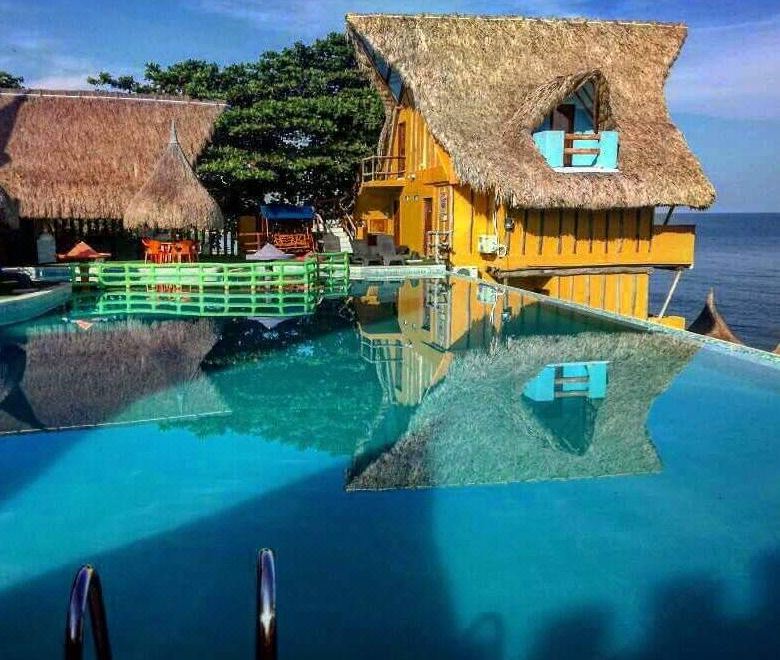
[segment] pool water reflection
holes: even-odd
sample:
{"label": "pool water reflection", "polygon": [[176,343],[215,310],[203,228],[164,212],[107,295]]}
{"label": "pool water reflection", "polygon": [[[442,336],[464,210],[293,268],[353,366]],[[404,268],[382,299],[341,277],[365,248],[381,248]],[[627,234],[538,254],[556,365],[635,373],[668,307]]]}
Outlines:
{"label": "pool water reflection", "polygon": [[[252,657],[253,550],[269,545],[278,551],[281,656],[352,658],[733,657],[749,650],[778,648],[776,588],[780,579],[780,449],[780,369],[659,334],[648,333],[464,279],[436,280],[355,284],[349,295],[321,301],[314,314],[290,318],[150,318],[121,314],[49,319],[4,331],[0,359],[0,639],[4,658],[50,657],[58,653],[67,591],[78,564],[91,560],[101,571],[117,657]],[[598,370],[591,363],[606,363],[603,385]]]}

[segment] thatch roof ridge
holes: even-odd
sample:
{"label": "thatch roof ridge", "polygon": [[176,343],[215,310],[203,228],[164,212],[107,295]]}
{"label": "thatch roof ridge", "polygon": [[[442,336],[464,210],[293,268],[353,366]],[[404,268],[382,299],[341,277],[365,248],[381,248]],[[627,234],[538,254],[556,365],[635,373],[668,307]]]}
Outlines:
{"label": "thatch roof ridge", "polygon": [[184,104],[197,105],[213,105],[225,107],[229,104],[225,101],[217,99],[197,99],[182,95],[145,94],[99,90],[62,90],[39,88],[0,88],[0,96],[58,97],[63,98],[82,98],[95,99],[126,100],[144,102]]}
{"label": "thatch roof ridge", "polygon": [[519,21],[565,23],[580,24],[613,24],[634,26],[687,27],[684,22],[622,19],[601,19],[578,16],[561,17],[555,16],[536,16],[480,14],[446,13],[413,13],[349,12],[345,16],[346,21],[354,18],[372,18],[377,17],[400,18],[440,19],[444,18],[450,19],[496,21]]}
{"label": "thatch roof ridge", "polygon": [[15,203],[21,218],[121,219],[132,198],[149,178],[157,163],[172,120],[176,121],[182,146],[192,166],[211,138],[216,120],[226,107],[224,103],[195,101],[180,97],[160,97],[99,92],[76,92],[44,90],[10,90],[0,93],[0,184]]}
{"label": "thatch roof ridge", "polygon": [[221,229],[224,225],[224,219],[219,207],[197,177],[184,153],[178,140],[175,121],[171,122],[170,139],[149,178],[131,200],[124,214],[124,228],[134,228],[146,225],[161,228],[175,228],[194,227],[198,229]]}
{"label": "thatch roof ridge", "polygon": [[[370,58],[360,52],[366,44],[396,69],[435,138],[449,154],[459,179],[480,191],[491,192],[515,206],[535,208],[566,207],[598,209],[665,205],[708,206],[714,201],[714,190],[678,129],[672,124],[662,89],[688,33],[684,24],[506,17],[352,14],[347,16],[347,29],[363,69],[371,67]],[[616,173],[559,173],[549,167],[533,142],[531,120],[512,124],[526,100],[534,96],[535,120],[554,108],[567,79],[600,72],[610,89],[609,113],[620,135],[620,171]],[[371,80],[382,90],[376,75]]]}

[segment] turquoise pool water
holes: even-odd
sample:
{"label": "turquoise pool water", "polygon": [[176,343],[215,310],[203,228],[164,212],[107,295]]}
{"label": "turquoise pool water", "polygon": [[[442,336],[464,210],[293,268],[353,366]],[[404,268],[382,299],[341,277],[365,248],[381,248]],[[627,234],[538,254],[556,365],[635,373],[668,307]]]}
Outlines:
{"label": "turquoise pool water", "polygon": [[[277,551],[280,656],[290,658],[649,658],[776,657],[780,646],[780,368],[774,363],[639,330],[463,280],[357,285],[346,299],[325,299],[313,316],[286,319],[97,317],[81,310],[5,329],[0,340],[0,658],[49,658],[59,656],[69,585],[79,564],[90,561],[101,573],[115,658],[253,657],[254,550],[268,545]],[[523,391],[547,364],[607,361],[606,396],[553,396],[553,401],[533,401]],[[556,393],[580,386],[559,382]]]}

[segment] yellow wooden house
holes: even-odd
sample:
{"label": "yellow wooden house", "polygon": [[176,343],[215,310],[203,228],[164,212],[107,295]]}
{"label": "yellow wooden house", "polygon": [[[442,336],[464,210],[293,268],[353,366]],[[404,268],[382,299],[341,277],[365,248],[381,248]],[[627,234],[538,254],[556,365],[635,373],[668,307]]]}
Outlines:
{"label": "yellow wooden house", "polygon": [[[386,118],[377,155],[364,160],[355,217],[363,235],[385,233],[420,255],[446,262],[454,269],[641,319],[652,318],[648,306],[649,277],[654,269],[675,269],[674,287],[682,271],[693,266],[695,226],[672,223],[675,207],[706,208],[714,202],[715,191],[679,131],[670,120],[664,97],[664,83],[686,37],[685,25],[671,24],[502,17],[347,15],[347,28],[358,58],[386,105]],[[666,317],[663,322],[681,326],[682,319]]]}

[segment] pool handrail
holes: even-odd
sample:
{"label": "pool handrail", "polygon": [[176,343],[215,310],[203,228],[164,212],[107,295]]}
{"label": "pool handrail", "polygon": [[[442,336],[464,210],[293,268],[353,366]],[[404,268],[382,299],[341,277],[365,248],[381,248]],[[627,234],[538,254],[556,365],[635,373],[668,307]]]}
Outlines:
{"label": "pool handrail", "polygon": [[91,565],[87,564],[79,569],[74,579],[70,594],[65,633],[65,660],[81,660],[83,656],[83,638],[84,620],[88,605],[91,623],[93,640],[96,660],[111,660],[112,656],[110,645],[105,609],[103,599],[101,582],[97,572]]}
{"label": "pool handrail", "polygon": [[256,573],[257,585],[256,636],[255,654],[257,660],[276,660],[277,656],[276,590],[274,551],[268,548],[262,548],[257,555]]}

